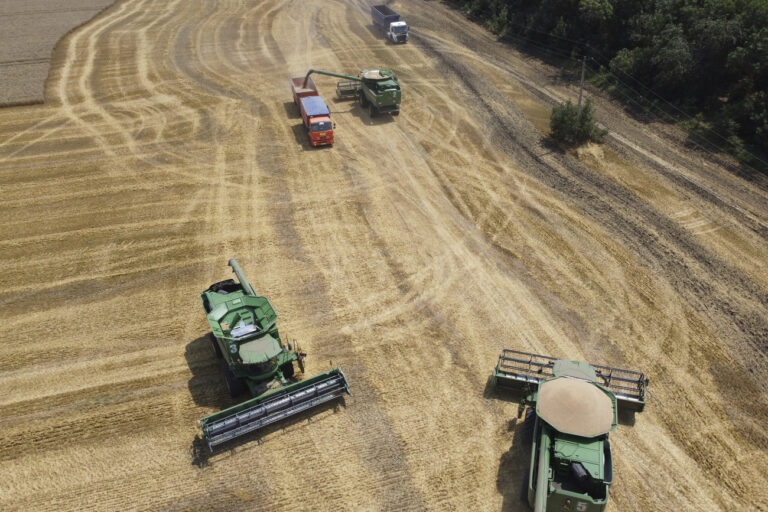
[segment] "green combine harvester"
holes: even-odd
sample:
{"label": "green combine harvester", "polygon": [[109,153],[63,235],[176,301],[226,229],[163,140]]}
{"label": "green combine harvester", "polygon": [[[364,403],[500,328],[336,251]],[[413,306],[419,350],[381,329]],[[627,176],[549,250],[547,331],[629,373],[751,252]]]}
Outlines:
{"label": "green combine harvester", "polygon": [[644,409],[648,379],[640,372],[565,360],[559,360],[546,356],[504,349],[492,376],[493,386],[523,393],[518,418],[525,412],[524,431],[533,442],[526,492],[528,502],[535,512],[599,512],[605,509],[613,476],[612,456],[608,435],[616,428],[619,408],[639,412]]}
{"label": "green combine harvester", "polygon": [[402,92],[395,73],[389,70],[362,70],[357,77],[323,70],[309,69],[304,81],[305,86],[311,74],[316,73],[346,79],[337,83],[336,93],[339,98],[351,98],[359,100],[362,107],[367,108],[371,117],[379,113],[390,113],[394,115],[399,115]]}
{"label": "green combine harvester", "polygon": [[277,314],[267,299],[257,294],[244,276],[236,260],[231,258],[229,262],[239,282],[230,279],[216,283],[201,293],[201,298],[213,335],[212,342],[216,357],[224,359],[224,375],[230,395],[236,397],[248,391],[254,398],[199,420],[203,438],[211,450],[215,446],[349,393],[348,383],[341,369],[337,368],[301,381],[293,382],[289,380],[294,374],[294,361],[304,373],[303,359],[306,355],[281,341],[276,324]]}

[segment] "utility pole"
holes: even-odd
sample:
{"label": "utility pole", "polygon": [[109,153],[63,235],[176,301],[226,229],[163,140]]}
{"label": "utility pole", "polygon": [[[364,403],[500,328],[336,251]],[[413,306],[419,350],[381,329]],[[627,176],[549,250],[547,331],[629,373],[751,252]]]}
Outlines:
{"label": "utility pole", "polygon": [[581,76],[579,94],[577,112],[577,114],[580,118],[582,101],[582,96],[584,84],[585,70],[586,56],[583,57]]}

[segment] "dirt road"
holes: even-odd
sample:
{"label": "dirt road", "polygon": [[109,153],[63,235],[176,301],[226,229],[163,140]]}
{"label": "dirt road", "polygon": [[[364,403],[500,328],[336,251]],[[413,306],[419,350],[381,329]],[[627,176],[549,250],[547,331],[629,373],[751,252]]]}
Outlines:
{"label": "dirt road", "polygon": [[[517,54],[451,9],[430,0],[394,4],[414,28],[411,43],[392,46],[371,26],[367,2],[272,0],[261,1],[123,0],[59,43],[46,84],[46,105],[0,110],[0,265],[0,448],[4,477],[0,483],[2,510],[162,509],[335,510],[527,510],[517,497],[528,456],[517,438],[516,404],[486,392],[486,382],[502,346],[642,370],[652,378],[648,408],[613,434],[616,476],[609,510],[766,510],[768,282],[768,184],[764,178],[740,176],[682,147],[668,129],[632,121],[606,100],[597,101],[598,116],[614,133],[605,145],[570,154],[548,145],[543,134],[552,100],[574,94],[548,67]],[[195,440],[197,418],[231,403],[209,347],[199,291],[228,276],[227,258],[235,256],[258,291],[268,296],[280,315],[281,331],[303,343],[310,375],[340,364],[350,380],[353,396],[206,457]],[[360,68],[395,68],[405,90],[401,116],[371,118],[351,102],[333,101],[334,79],[315,78],[338,123],[334,148],[309,148],[287,82],[312,67],[355,74]]]}

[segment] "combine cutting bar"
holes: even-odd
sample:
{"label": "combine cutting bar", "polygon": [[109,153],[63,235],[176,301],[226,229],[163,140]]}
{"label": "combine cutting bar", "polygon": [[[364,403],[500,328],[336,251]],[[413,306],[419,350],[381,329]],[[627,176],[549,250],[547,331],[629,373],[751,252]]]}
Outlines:
{"label": "combine cutting bar", "polygon": [[337,82],[336,92],[339,98],[349,97],[353,97],[357,95],[361,88],[361,82],[359,81],[347,80],[349,81],[341,81]]}
{"label": "combine cutting bar", "polygon": [[598,379],[598,383],[602,385],[610,391],[616,396],[619,408],[624,408],[640,412],[644,409],[646,390],[648,384],[648,380],[643,373],[636,371],[597,365],[592,365],[595,369]]}
{"label": "combine cutting bar", "polygon": [[553,377],[553,367],[555,359],[547,356],[508,349],[503,349],[493,376],[498,387],[516,390],[520,390],[532,384],[537,385],[544,380]]}
{"label": "combine cutting bar", "polygon": [[[554,362],[558,359],[548,356],[508,349],[504,349],[501,354],[496,368],[493,375],[497,387],[515,390],[522,390],[528,387],[536,387],[542,381],[553,377]],[[643,373],[635,371],[598,365],[591,365],[595,370],[597,377],[597,383],[605,387],[616,396],[619,407],[637,411],[642,411],[644,407],[646,390],[648,382]]]}
{"label": "combine cutting bar", "polygon": [[349,393],[347,380],[339,367],[306,380],[289,385],[273,392],[250,400],[201,419],[200,424],[205,439],[211,450],[215,446],[296,414]]}

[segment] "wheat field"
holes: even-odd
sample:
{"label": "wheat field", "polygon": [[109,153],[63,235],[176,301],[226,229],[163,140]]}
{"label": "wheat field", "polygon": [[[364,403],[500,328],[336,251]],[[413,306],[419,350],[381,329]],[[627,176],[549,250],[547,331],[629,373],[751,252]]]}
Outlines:
{"label": "wheat field", "polygon": [[[0,507],[4,510],[529,510],[518,495],[529,454],[518,440],[517,403],[487,389],[489,376],[503,347],[644,371],[651,378],[647,411],[625,420],[612,435],[615,475],[608,511],[767,510],[768,416],[766,345],[768,333],[768,179],[739,172],[685,145],[673,127],[636,121],[596,92],[596,115],[612,132],[605,144],[564,153],[545,138],[551,104],[574,96],[575,89],[549,67],[506,46],[439,1],[393,3],[413,27],[409,44],[391,46],[371,24],[368,1],[121,0],[58,42],[51,59],[43,105],[0,109],[0,458]],[[197,418],[232,404],[207,341],[207,324],[198,296],[209,284],[232,276],[225,262],[235,256],[255,288],[275,305],[281,333],[308,353],[307,376],[341,365],[350,382],[352,396],[207,453],[198,440]],[[335,79],[314,77],[338,124],[333,148],[310,148],[290,94],[289,79],[316,68],[352,74],[375,67],[396,70],[403,87],[402,115],[370,118],[358,105],[333,98]]]}

